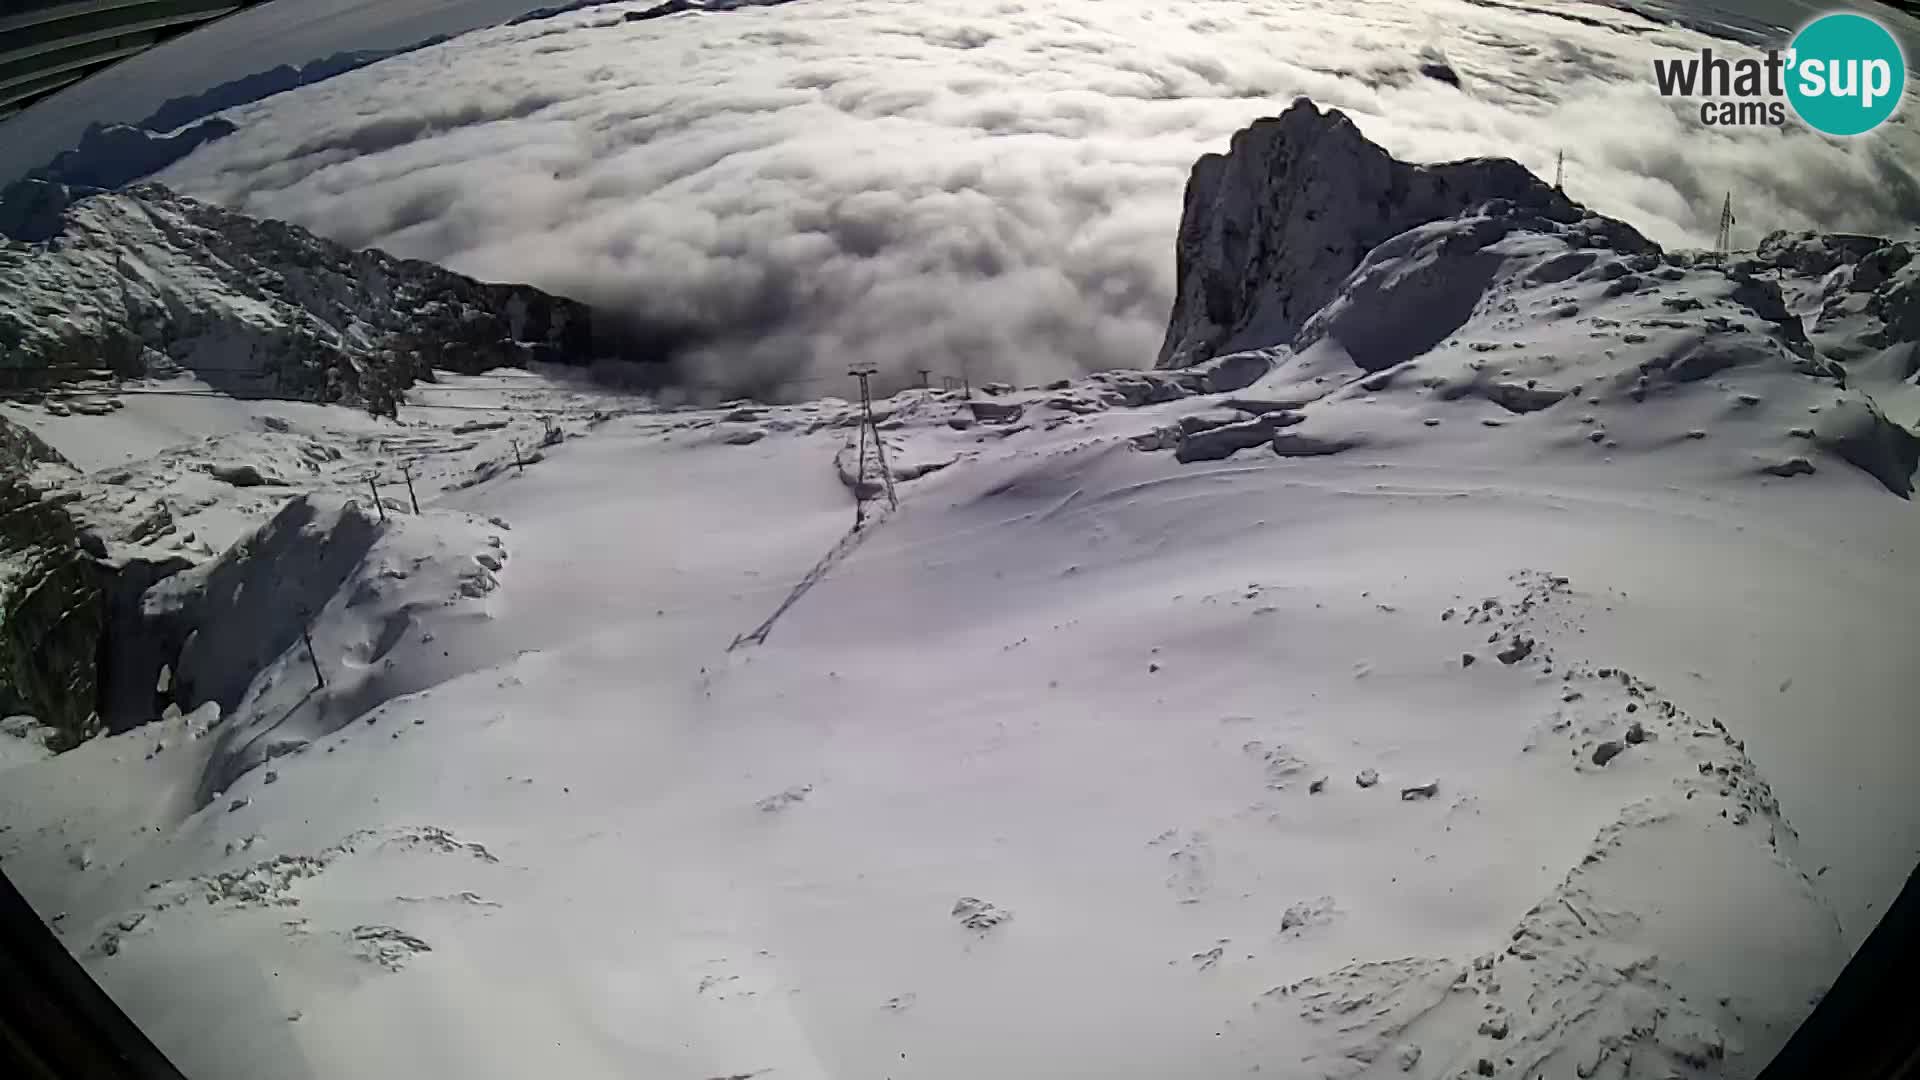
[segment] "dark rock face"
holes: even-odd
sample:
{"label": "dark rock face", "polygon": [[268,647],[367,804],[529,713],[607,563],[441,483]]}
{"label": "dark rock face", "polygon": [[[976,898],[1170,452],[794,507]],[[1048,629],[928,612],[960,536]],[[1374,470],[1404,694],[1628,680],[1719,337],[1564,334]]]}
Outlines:
{"label": "dark rock face", "polygon": [[[588,307],[528,286],[479,282],[426,262],[398,259],[376,250],[353,251],[287,223],[255,219],[176,195],[157,184],[88,195],[61,207],[51,230],[48,210],[69,196],[56,186],[27,184],[0,205],[0,222],[25,221],[40,240],[30,247],[0,247],[0,373],[17,385],[38,385],[101,370],[133,375],[169,361],[238,396],[272,395],[361,405],[390,414],[407,386],[440,368],[470,373],[537,360],[584,366],[604,357]],[[125,253],[160,248],[170,256],[168,274],[153,274]]]}
{"label": "dark rock face", "polygon": [[213,114],[360,68],[385,58],[447,41],[443,34],[394,49],[342,52],[296,67],[286,64],[218,85],[202,93],[168,99],[149,116],[133,124],[94,124],[85,129],[79,145],[56,156],[51,162],[29,173],[30,177],[73,187],[112,189],[131,184],[164,169],[206,143],[237,131],[235,124]]}
{"label": "dark rock face", "polygon": [[282,65],[221,84],[202,93],[171,98],[136,126],[152,132],[168,132],[210,116],[215,113],[352,71],[392,56],[443,42],[448,38],[440,35],[394,49],[340,52],[299,66]]}
{"label": "dark rock face", "polygon": [[80,531],[60,503],[45,499],[26,476],[35,463],[65,460],[30,432],[0,417],[0,707],[30,713],[55,729],[53,749],[67,749],[93,732],[97,725],[96,655],[105,625],[104,588],[113,575],[88,552]]}
{"label": "dark rock face", "polygon": [[1777,231],[1762,238],[1751,260],[1738,264],[1754,269],[1786,268],[1802,275],[1823,275],[1840,265],[1856,262],[1888,242],[1880,237],[1857,234],[1820,234]]}
{"label": "dark rock face", "polygon": [[92,125],[86,129],[78,147],[59,154],[51,163],[35,172],[33,177],[73,187],[107,189],[120,187],[162,170],[206,143],[233,133],[237,126],[222,118],[212,117],[168,135],[127,124]]}
{"label": "dark rock face", "polygon": [[[1157,362],[1160,368],[1185,368],[1227,351],[1291,344],[1300,327],[1332,298],[1340,284],[1377,245],[1411,228],[1456,215],[1492,200],[1505,200],[1524,213],[1569,225],[1587,220],[1586,212],[1512,160],[1482,159],[1427,166],[1399,162],[1368,140],[1339,110],[1322,111],[1302,98],[1279,117],[1260,120],[1234,136],[1228,154],[1202,156],[1189,178],[1176,253],[1177,287],[1171,321]],[[1607,245],[1621,251],[1658,250],[1624,223],[1591,218]]]}
{"label": "dark rock face", "polygon": [[78,543],[74,523],[58,505],[42,500],[38,491],[16,476],[0,477],[0,513],[8,522],[0,539],[0,552],[11,564],[0,606],[0,697],[10,709],[29,712],[57,730],[55,750],[73,746],[97,729],[96,652],[105,627],[101,588],[106,576]]}
{"label": "dark rock face", "polygon": [[27,479],[35,464],[66,464],[65,459],[26,429],[0,417],[0,708],[31,714],[55,730],[48,744],[56,752],[69,749],[102,730],[116,733],[152,719],[160,710],[154,698],[159,662],[144,666],[127,660],[148,653],[160,657],[159,645],[140,613],[141,596],[151,585],[192,565],[184,558],[109,560],[101,538],[78,527],[60,500],[48,497]]}
{"label": "dark rock face", "polygon": [[115,568],[102,588],[101,601],[104,607],[104,630],[96,648],[97,666],[96,708],[101,729],[114,735],[148,723],[174,701],[174,693],[159,691],[159,675],[173,655],[166,651],[171,642],[153,631],[142,611],[143,594],[155,584],[192,566],[183,556],[157,559],[128,559]]}
{"label": "dark rock face", "polygon": [[0,235],[26,243],[39,243],[51,239],[60,229],[63,214],[72,199],[66,186],[44,180],[30,179],[17,182],[0,190]]}

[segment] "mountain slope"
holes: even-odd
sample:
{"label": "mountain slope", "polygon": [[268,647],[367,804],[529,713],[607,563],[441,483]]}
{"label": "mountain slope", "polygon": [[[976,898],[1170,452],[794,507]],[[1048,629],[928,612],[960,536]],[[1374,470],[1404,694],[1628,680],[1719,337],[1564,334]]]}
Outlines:
{"label": "mountain slope", "polygon": [[295,226],[238,215],[149,185],[72,200],[59,185],[25,180],[7,189],[8,216],[33,222],[34,244],[8,244],[0,255],[0,368],[27,387],[103,372],[125,376],[185,369],[227,393],[361,404],[389,413],[403,390],[436,367],[468,372],[538,360],[585,365],[597,356],[592,313],[582,305],[525,286],[484,284],[429,264],[344,248]]}
{"label": "mountain slope", "polygon": [[[157,721],[0,774],[0,856],[30,899],[161,1046],[193,1076],[840,1076],[1753,1077],[1805,1014],[1904,880],[1920,842],[1909,658],[1920,517],[1839,440],[1775,432],[1887,391],[1795,334],[1791,313],[1831,309],[1833,334],[1900,336],[1900,306],[1843,239],[1776,243],[1784,290],[1641,248],[1623,227],[1497,199],[1383,237],[1275,338],[1178,370],[1113,372],[1043,388],[904,392],[875,404],[900,505],[892,510],[846,401],[663,411],[516,371],[421,385],[391,421],[324,409],[240,417],[203,441],[114,467],[163,504],[202,497],[186,460],[245,456],[290,487],[220,499],[190,516],[226,548],[148,592],[140,616],[165,646],[132,683],[165,703]],[[113,416],[40,417],[36,432],[71,458],[103,431],[164,432],[168,399],[129,396]],[[398,446],[411,453],[422,506],[352,504],[355,478]],[[77,516],[125,514],[104,469],[69,481]],[[562,433],[522,470],[506,464],[538,401]],[[502,429],[432,406],[515,405]],[[1757,468],[1789,438],[1813,471]]]}
{"label": "mountain slope", "polygon": [[[1473,397],[1515,415],[1542,414],[1562,455],[1590,442],[1589,456],[1654,452],[1683,440],[1713,439],[1719,467],[1784,475],[1815,469],[1823,453],[1847,461],[1903,497],[1912,492],[1920,439],[1897,419],[1914,411],[1920,275],[1907,244],[1872,238],[1771,237],[1751,256],[1663,252],[1623,224],[1588,214],[1510,162],[1465,162],[1421,168],[1393,161],[1362,139],[1343,115],[1302,102],[1241,134],[1229,156],[1204,158],[1195,169],[1179,243],[1181,280],[1161,366],[1254,362],[1253,371],[1275,370],[1246,392],[1306,407],[1277,441],[1297,453],[1334,453],[1374,441],[1401,445],[1445,438],[1438,404]],[[1480,419],[1488,427],[1511,422],[1496,413]],[[1818,306],[1810,324],[1797,309]]]}

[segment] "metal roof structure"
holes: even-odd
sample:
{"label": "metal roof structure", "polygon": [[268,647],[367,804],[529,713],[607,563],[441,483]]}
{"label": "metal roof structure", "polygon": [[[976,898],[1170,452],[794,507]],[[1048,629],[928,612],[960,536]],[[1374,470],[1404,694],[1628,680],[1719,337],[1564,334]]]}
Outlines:
{"label": "metal roof structure", "polygon": [[4,117],[100,69],[210,21],[264,0],[0,0],[0,117]]}

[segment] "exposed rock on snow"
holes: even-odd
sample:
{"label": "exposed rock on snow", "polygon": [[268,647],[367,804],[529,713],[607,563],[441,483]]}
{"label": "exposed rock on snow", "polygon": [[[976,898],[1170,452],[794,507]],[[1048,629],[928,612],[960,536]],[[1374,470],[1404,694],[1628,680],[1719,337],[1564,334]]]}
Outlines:
{"label": "exposed rock on snow", "polygon": [[1279,930],[1284,934],[1304,931],[1312,927],[1330,922],[1337,916],[1336,902],[1332,896],[1321,896],[1311,900],[1300,901],[1288,906],[1282,915]]}
{"label": "exposed rock on snow", "polygon": [[1216,460],[1230,456],[1236,452],[1272,442],[1277,431],[1302,419],[1298,414],[1283,412],[1271,412],[1232,422],[1208,425],[1196,423],[1188,431],[1185,424],[1176,448],[1176,459],[1183,462]]}
{"label": "exposed rock on snow", "polygon": [[1249,350],[1211,358],[1194,365],[1188,370],[1199,379],[1201,391],[1207,393],[1225,393],[1239,390],[1251,385],[1266,375],[1280,362],[1284,361],[1288,350],[1273,348]]}
{"label": "exposed rock on snow", "polygon": [[[11,421],[0,418],[0,708],[33,713],[54,729],[49,744],[58,749],[68,748],[98,729],[100,696],[98,662],[121,569],[100,561],[104,544],[81,530],[66,508],[67,498],[50,498],[31,477],[37,469],[71,469],[65,458],[36,436]],[[128,572],[142,589],[151,581],[145,565],[133,565]]]}
{"label": "exposed rock on snow", "polygon": [[799,784],[760,800],[754,805],[763,812],[777,813],[803,801],[812,792],[812,784]]}
{"label": "exposed rock on snow", "polygon": [[983,932],[990,930],[1012,918],[1012,912],[987,901],[972,897],[962,897],[954,904],[951,914],[968,929]]}
{"label": "exposed rock on snow", "polygon": [[1024,405],[1016,402],[1003,402],[984,400],[968,401],[968,407],[976,420],[989,423],[1007,423],[1019,418],[1024,410]]}
{"label": "exposed rock on snow", "polygon": [[1190,396],[1198,390],[1198,378],[1186,372],[1166,372],[1127,371],[1102,373],[1092,377],[1092,383],[1106,392],[1113,404],[1134,407],[1177,400]]}
{"label": "exposed rock on snow", "polygon": [[1526,659],[1533,651],[1536,642],[1530,637],[1514,636],[1508,645],[1497,652],[1496,656],[1503,664],[1512,665]]}
{"label": "exposed rock on snow", "polygon": [[1295,432],[1280,432],[1273,437],[1272,447],[1277,454],[1284,457],[1309,457],[1339,454],[1360,445],[1360,440],[1346,437],[1327,437]]}
{"label": "exposed rock on snow", "polygon": [[257,467],[250,464],[238,464],[236,465],[209,465],[207,472],[214,478],[236,487],[256,487],[274,482],[263,476]]}
{"label": "exposed rock on snow", "polygon": [[191,370],[215,387],[236,394],[271,393],[319,401],[359,403],[390,413],[401,391],[436,368],[469,372],[539,360],[586,365],[597,356],[592,315],[585,306],[524,286],[483,284],[426,263],[393,258],[377,251],[352,251],[292,225],[245,217],[146,185],[80,198],[63,207],[52,237],[45,237],[48,213],[66,197],[44,185],[27,185],[0,218],[21,220],[41,244],[0,249],[0,365],[25,372],[30,386],[103,370],[130,376],[167,364]]}
{"label": "exposed rock on snow", "polygon": [[41,723],[34,717],[26,715],[13,715],[0,720],[0,771],[44,760],[55,753],[56,733],[54,729]]}
{"label": "exposed rock on snow", "polygon": [[391,971],[400,971],[416,954],[433,951],[428,943],[416,936],[390,926],[378,925],[355,926],[347,935],[357,956]]}

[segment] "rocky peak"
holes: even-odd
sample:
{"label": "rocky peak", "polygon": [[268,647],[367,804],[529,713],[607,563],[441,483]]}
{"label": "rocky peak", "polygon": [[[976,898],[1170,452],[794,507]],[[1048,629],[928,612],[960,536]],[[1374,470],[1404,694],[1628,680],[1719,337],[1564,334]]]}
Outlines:
{"label": "rocky peak", "polygon": [[1589,225],[1594,242],[1625,251],[1654,250],[1653,245],[1623,223],[1593,216],[1511,159],[1477,159],[1427,166],[1402,163],[1365,138],[1344,114],[1299,98],[1278,118],[1260,119],[1233,137],[1228,153],[1203,155],[1190,174],[1178,237],[1176,299],[1158,367],[1191,367],[1223,352],[1288,344],[1373,248],[1402,232],[1500,199],[1518,211],[1559,223]]}

